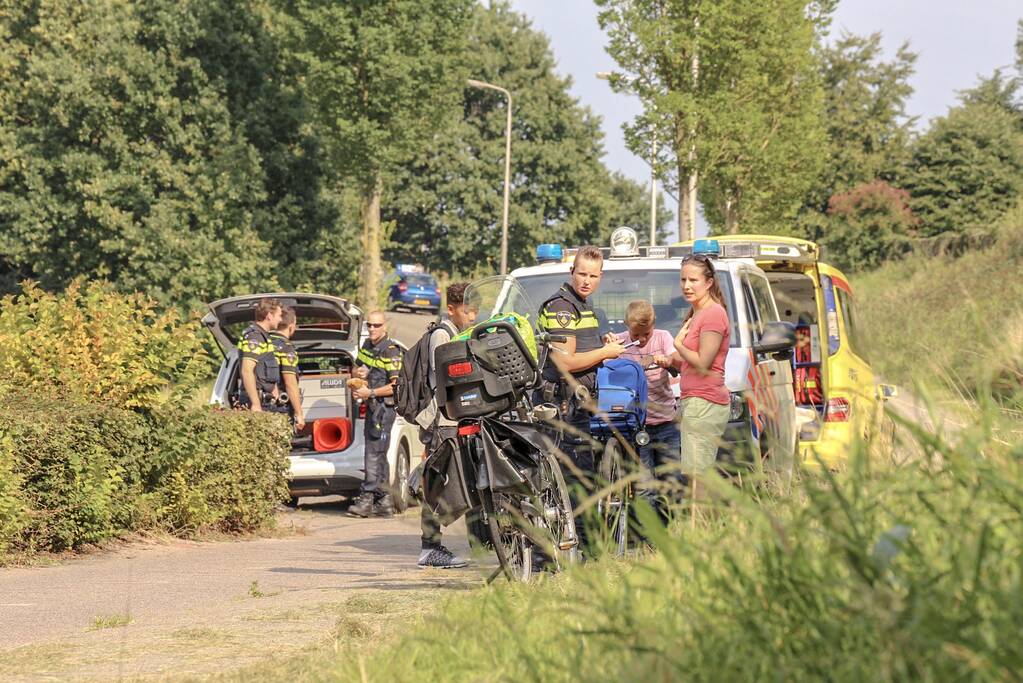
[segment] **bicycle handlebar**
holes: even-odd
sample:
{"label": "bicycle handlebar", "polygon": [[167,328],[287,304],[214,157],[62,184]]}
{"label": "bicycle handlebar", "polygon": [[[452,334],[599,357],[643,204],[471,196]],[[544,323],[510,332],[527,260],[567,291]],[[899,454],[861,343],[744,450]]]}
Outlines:
{"label": "bicycle handlebar", "polygon": [[568,337],[564,335],[559,335],[547,333],[540,333],[538,336],[540,342],[548,344],[551,343],[567,343]]}

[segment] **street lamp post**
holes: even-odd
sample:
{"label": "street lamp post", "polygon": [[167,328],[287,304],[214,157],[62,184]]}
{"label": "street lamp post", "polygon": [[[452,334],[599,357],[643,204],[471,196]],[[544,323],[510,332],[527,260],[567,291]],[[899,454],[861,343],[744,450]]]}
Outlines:
{"label": "street lamp post", "polygon": [[[657,143],[655,130],[652,136],[651,143],[651,159],[649,164],[651,168],[650,189],[650,199],[651,203],[650,214],[650,246],[656,246],[657,212],[656,173],[656,155]],[[595,74],[598,79],[610,81],[611,76],[611,72],[602,71]]]}
{"label": "street lamp post", "polygon": [[507,275],[508,236],[508,223],[510,192],[510,172],[512,117],[512,97],[508,90],[490,83],[472,79],[468,79],[468,84],[475,87],[494,90],[504,94],[507,100],[506,142],[505,157],[505,173],[502,218],[502,231],[500,265],[500,275]]}

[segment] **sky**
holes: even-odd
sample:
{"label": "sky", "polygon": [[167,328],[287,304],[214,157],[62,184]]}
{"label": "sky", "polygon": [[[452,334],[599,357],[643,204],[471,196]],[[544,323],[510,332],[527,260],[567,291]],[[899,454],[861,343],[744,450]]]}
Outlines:
{"label": "sky", "polygon": [[[911,50],[918,53],[915,76],[910,80],[915,92],[908,102],[909,114],[919,117],[918,126],[923,129],[931,118],[942,115],[955,103],[957,91],[971,87],[980,75],[988,75],[997,67],[1009,67],[1014,63],[1017,23],[1023,16],[1023,1],[1011,0],[843,0],[835,15],[832,33],[846,32],[862,35],[881,31],[887,56],[891,57],[902,43],[908,40]],[[606,82],[595,77],[596,72],[613,70],[616,65],[604,50],[605,38],[596,21],[597,10],[591,0],[510,0],[513,8],[531,18],[534,27],[548,34],[560,73],[573,78],[572,94],[603,118],[607,165],[642,183],[649,183],[649,166],[626,149],[621,126],[641,111],[638,99],[613,93]],[[670,209],[677,215],[676,202],[666,197]]]}

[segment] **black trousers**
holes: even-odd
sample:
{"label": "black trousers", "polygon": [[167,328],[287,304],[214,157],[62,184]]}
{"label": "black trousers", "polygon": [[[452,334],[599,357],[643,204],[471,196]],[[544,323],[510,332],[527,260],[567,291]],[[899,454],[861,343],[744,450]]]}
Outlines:
{"label": "black trousers", "polygon": [[[440,521],[426,503],[421,503],[421,545],[423,549],[440,547],[442,543],[442,534]],[[457,436],[457,427],[449,426],[447,427],[436,427],[431,433],[431,437],[426,446],[428,456],[446,440]]]}
{"label": "black trousers", "polygon": [[387,456],[390,444],[391,431],[396,415],[394,409],[381,405],[370,407],[364,425],[364,439],[365,445],[364,468],[365,474],[361,489],[363,494],[371,494],[378,499],[390,493],[389,466]]}

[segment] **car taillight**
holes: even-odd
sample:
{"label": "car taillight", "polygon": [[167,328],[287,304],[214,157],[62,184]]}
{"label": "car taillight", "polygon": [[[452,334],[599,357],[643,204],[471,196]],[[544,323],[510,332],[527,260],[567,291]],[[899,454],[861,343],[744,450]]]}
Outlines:
{"label": "car taillight", "polygon": [[473,366],[471,362],[466,361],[448,365],[447,370],[448,377],[460,377],[471,374],[473,371]]}
{"label": "car taillight", "polygon": [[469,425],[464,425],[458,428],[458,436],[465,436],[474,435],[480,433],[481,429],[478,424],[473,424]]}
{"label": "car taillight", "polygon": [[825,422],[845,422],[849,420],[851,411],[851,407],[849,401],[843,398],[834,398],[827,401],[825,416]]}

